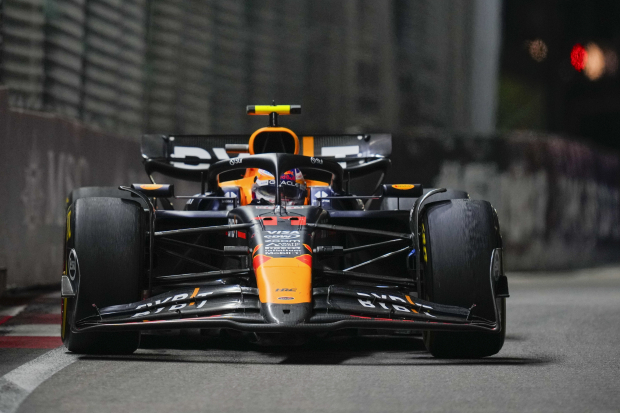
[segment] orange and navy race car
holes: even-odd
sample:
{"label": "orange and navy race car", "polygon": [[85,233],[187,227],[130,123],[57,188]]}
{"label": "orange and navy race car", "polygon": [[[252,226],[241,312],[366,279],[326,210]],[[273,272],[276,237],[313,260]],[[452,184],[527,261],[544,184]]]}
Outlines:
{"label": "orange and navy race car", "polygon": [[[278,116],[301,113],[300,105],[247,106],[247,114],[269,116],[269,125],[250,135],[144,135],[142,142],[144,165],[151,182],[115,188],[96,187],[78,188],[68,196],[62,291],[62,339],[68,350],[79,353],[129,353],[138,349],[141,331],[184,329],[238,330],[264,342],[300,340],[315,334],[327,335],[339,330],[395,333],[422,332],[428,350],[436,357],[483,357],[499,353],[504,341],[508,286],[502,263],[502,243],[496,211],[487,201],[470,200],[465,191],[441,188],[427,189],[416,183],[383,184],[382,180],[390,164],[391,136],[386,134],[328,135],[298,134],[278,125]],[[201,184],[198,195],[175,195],[174,185],[155,183],[154,173]],[[366,196],[350,194],[351,181],[381,176]],[[186,202],[183,210],[174,210],[173,203]]]}

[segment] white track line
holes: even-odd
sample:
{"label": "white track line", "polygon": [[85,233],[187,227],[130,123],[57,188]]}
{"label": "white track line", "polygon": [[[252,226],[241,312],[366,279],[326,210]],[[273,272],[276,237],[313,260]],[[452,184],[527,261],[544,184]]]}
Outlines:
{"label": "white track line", "polygon": [[71,364],[78,359],[76,354],[67,353],[67,349],[63,346],[56,349],[52,350],[33,360],[24,364],[8,373],[0,378],[0,413],[11,413],[15,412],[28,395],[38,387],[42,383],[56,373]]}
{"label": "white track line", "polygon": [[22,305],[18,306],[0,307],[0,316],[9,316],[13,317],[17,315],[26,308],[27,305]]}
{"label": "white track line", "polygon": [[60,337],[60,326],[55,324],[21,324],[23,325],[5,326],[0,326],[0,335],[9,336],[28,336],[51,337]]}

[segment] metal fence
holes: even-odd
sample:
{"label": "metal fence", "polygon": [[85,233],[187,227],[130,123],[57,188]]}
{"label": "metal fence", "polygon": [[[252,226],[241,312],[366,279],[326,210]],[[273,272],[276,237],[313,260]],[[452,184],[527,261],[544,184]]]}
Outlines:
{"label": "metal fence", "polygon": [[146,0],[7,0],[2,3],[3,60],[2,71],[2,81],[11,88],[10,103],[14,107],[58,113],[125,134],[130,133],[136,134],[141,131],[144,106],[143,102],[146,24]]}
{"label": "metal fence", "polygon": [[[4,0],[0,5],[2,16],[2,82],[10,88],[10,102],[13,107],[58,113],[119,134],[136,138],[141,132],[194,133],[240,133],[258,124],[246,117],[243,110],[246,104],[276,102],[303,104],[303,129],[323,132],[397,130],[417,124],[460,129],[475,129],[472,108],[480,108],[480,98],[471,106],[476,73],[473,64],[498,58],[494,52],[473,44],[472,23],[476,8],[499,3],[434,0],[376,2],[372,0],[261,0]],[[492,74],[483,78],[492,90],[496,78]],[[293,128],[302,121],[286,119]]]}

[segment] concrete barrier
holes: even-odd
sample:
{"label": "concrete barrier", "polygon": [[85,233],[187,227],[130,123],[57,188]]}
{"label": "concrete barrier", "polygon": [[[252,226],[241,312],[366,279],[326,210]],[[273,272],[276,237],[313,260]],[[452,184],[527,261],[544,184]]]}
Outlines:
{"label": "concrete barrier", "polygon": [[589,266],[620,261],[620,154],[561,137],[525,132],[513,132],[489,138],[456,136],[434,131],[417,131],[407,138],[395,137],[393,148],[393,166],[387,181],[400,181],[405,177],[436,187],[447,187],[467,190],[473,199],[488,199],[498,211],[506,253],[506,268],[513,270],[557,270]]}
{"label": "concrete barrier", "polygon": [[74,187],[97,185],[117,185],[147,180],[141,165],[138,141],[120,138],[54,115],[9,109],[6,89],[0,90],[0,281],[4,271],[6,279],[0,287],[17,288],[58,283],[62,268],[62,240],[65,222],[65,197]]}

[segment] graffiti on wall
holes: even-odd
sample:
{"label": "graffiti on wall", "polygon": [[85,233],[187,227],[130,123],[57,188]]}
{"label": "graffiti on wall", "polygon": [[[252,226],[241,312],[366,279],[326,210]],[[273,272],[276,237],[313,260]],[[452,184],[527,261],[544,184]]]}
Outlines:
{"label": "graffiti on wall", "polygon": [[6,288],[17,288],[49,284],[58,282],[63,260],[62,243],[64,238],[66,197],[73,189],[83,186],[113,186],[131,183],[145,172],[141,172],[139,144],[137,140],[125,139],[88,128],[81,124],[54,116],[9,109],[5,90],[0,89],[0,111],[5,119],[4,128],[0,128],[0,166],[0,190],[4,200],[1,207],[3,218],[0,222],[0,259],[5,261],[6,273]]}
{"label": "graffiti on wall", "polygon": [[580,179],[561,176],[556,183],[556,199],[550,204],[550,186],[548,174],[544,170],[527,173],[522,164],[511,165],[509,170],[500,172],[496,164],[490,163],[475,163],[463,164],[452,161],[442,162],[440,173],[435,182],[435,187],[466,188],[473,199],[484,199],[490,201],[497,210],[502,222],[504,238],[513,243],[522,243],[537,237],[544,237],[548,231],[548,214],[552,205],[558,205],[557,210],[552,212],[557,215],[557,232],[568,237],[578,235],[583,239],[603,239],[620,240],[620,190],[592,179]]}
{"label": "graffiti on wall", "polygon": [[617,251],[620,246],[620,154],[598,150],[581,143],[557,137],[514,132],[508,135],[493,138],[459,137],[433,134],[411,138],[393,154],[394,176],[413,176],[427,186],[452,188],[466,190],[472,198],[488,200],[498,211],[507,258],[506,263],[510,269],[556,269],[598,264],[620,259]]}
{"label": "graffiti on wall", "polygon": [[33,231],[42,225],[63,226],[65,217],[65,196],[74,188],[80,187],[83,183],[88,182],[89,162],[84,156],[75,155],[61,151],[47,150],[45,156],[42,155],[36,139],[33,139],[27,163],[23,170],[23,188],[21,192],[21,198],[23,210],[23,223],[28,231]]}

